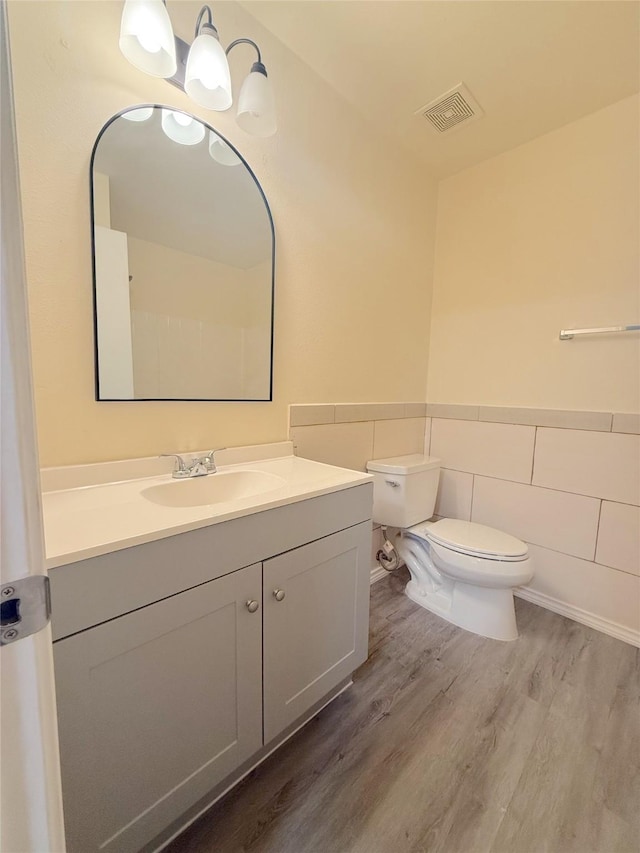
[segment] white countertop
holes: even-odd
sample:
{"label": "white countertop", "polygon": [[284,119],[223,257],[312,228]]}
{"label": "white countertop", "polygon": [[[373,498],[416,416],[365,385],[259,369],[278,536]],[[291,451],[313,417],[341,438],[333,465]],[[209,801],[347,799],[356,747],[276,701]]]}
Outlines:
{"label": "white countertop", "polygon": [[372,475],[323,464],[291,455],[217,467],[220,473],[235,471],[258,471],[284,478],[284,485],[261,494],[203,506],[185,507],[167,507],[149,501],[143,495],[143,490],[155,485],[172,482],[170,474],[47,491],[43,495],[43,508],[47,565],[49,569],[203,527],[360,485],[372,481]]}

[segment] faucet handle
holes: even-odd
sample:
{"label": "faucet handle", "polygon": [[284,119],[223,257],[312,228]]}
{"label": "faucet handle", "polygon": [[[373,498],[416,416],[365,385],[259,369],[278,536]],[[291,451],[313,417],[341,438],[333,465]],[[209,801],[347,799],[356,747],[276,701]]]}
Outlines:
{"label": "faucet handle", "polygon": [[215,473],[216,469],[214,458],[215,453],[221,450],[225,450],[227,447],[220,447],[212,450],[203,457],[201,461],[205,464],[209,472]]}
{"label": "faucet handle", "polygon": [[190,474],[184,459],[181,455],[173,453],[164,453],[159,455],[159,458],[171,457],[175,459],[175,465],[172,474],[173,478],[179,478],[186,477]]}

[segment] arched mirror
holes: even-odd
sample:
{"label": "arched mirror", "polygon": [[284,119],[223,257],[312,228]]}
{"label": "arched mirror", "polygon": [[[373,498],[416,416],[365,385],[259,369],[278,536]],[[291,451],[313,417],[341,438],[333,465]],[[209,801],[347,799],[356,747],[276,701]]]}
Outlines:
{"label": "arched mirror", "polygon": [[272,395],[272,354],[274,274],[274,228],[268,205],[257,179],[239,152],[209,126],[185,113],[158,106],[135,107],[112,118],[101,131],[94,148],[91,165],[97,400],[270,400]]}

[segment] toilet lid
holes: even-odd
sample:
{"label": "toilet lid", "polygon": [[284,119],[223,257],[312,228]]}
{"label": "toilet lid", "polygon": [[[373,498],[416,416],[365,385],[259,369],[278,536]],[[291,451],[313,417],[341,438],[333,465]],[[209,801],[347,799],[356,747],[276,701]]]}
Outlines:
{"label": "toilet lid", "polygon": [[527,545],[515,537],[493,528],[476,523],[452,519],[442,519],[430,525],[421,533],[427,538],[445,547],[468,554],[481,556],[515,558],[526,557],[528,552]]}

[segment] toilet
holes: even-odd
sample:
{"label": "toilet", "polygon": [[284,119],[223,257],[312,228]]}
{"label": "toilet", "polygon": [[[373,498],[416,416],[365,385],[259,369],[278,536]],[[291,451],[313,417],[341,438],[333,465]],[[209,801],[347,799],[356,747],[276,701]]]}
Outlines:
{"label": "toilet", "polygon": [[412,577],[405,588],[406,595],[422,607],[458,626],[485,637],[500,640],[513,640],[518,638],[512,588],[528,583],[533,576],[533,564],[526,544],[513,536],[481,524],[453,519],[428,520],[434,513],[441,463],[439,459],[416,454],[369,461],[366,468],[374,477],[374,497],[373,520],[384,527],[396,528],[391,541]]}

